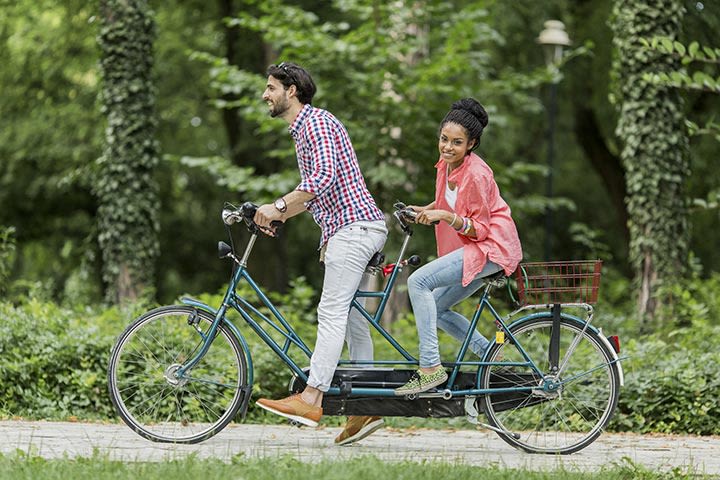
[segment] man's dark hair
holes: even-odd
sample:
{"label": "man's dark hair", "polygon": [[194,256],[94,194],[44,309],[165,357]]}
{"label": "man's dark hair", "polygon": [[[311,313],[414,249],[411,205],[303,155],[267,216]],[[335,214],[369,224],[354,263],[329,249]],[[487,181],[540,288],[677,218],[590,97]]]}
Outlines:
{"label": "man's dark hair", "polygon": [[488,116],[483,106],[476,100],[472,98],[465,98],[453,103],[450,110],[441,123],[440,130],[448,123],[455,123],[465,128],[469,141],[476,140],[470,151],[474,150],[479,145],[481,136],[488,123]]}
{"label": "man's dark hair", "polygon": [[269,66],[266,74],[272,76],[281,82],[286,89],[295,84],[297,91],[297,98],[303,104],[311,104],[313,98],[316,92],[316,86],[310,74],[303,68],[296,64],[288,62],[283,62],[279,64]]}

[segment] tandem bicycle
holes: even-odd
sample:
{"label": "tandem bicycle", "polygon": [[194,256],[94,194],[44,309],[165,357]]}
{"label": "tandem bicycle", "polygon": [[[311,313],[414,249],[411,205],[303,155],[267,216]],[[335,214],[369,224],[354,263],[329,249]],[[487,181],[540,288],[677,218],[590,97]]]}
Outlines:
{"label": "tandem bicycle", "polygon": [[[600,278],[601,260],[522,263],[515,274],[519,308],[502,317],[491,304],[491,293],[511,280],[502,272],[488,277],[478,292],[479,297],[468,332],[451,362],[443,362],[449,380],[431,391],[398,397],[393,390],[406,383],[418,366],[418,360],[389,333],[380,320],[402,269],[422,263],[417,255],[404,258],[413,230],[415,212],[398,203],[393,214],[404,235],[396,262],[383,266],[384,254],[378,252],[368,264],[368,271],[388,276],[381,291],[358,291],[352,304],[400,357],[362,362],[340,360],[329,391],[323,395],[323,415],[354,415],[424,417],[466,417],[469,421],[496,432],[502,440],[516,448],[530,453],[569,454],[589,446],[602,432],[614,414],[623,380],[619,338],[606,335],[592,323]],[[288,366],[290,392],[302,392],[310,370],[294,360],[290,354],[309,360],[312,350],[253,279],[246,267],[256,241],[264,233],[253,220],[257,206],[247,202],[238,208],[227,204],[221,213],[233,245],[230,225],[243,222],[250,234],[242,256],[224,241],[218,244],[219,257],[233,260],[233,273],[221,304],[216,308],[191,298],[181,298],[182,304],[156,308],[138,317],[120,335],[112,348],[108,370],[109,393],[122,420],[140,436],[156,442],[197,443],[216,435],[237,416],[245,417],[255,381],[251,352],[243,332],[226,316],[231,309]],[[496,329],[494,341],[481,359],[468,354],[470,339],[484,312],[493,319]],[[243,281],[257,296],[254,304],[236,291]],[[374,298],[374,313],[364,302]]]}

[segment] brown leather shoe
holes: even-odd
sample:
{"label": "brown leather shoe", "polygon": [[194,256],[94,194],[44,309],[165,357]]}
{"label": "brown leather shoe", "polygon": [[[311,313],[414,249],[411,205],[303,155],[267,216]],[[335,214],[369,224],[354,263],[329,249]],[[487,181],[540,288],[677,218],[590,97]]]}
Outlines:
{"label": "brown leather shoe", "polygon": [[317,427],[323,412],[322,408],[311,405],[307,403],[302,399],[300,394],[296,394],[280,400],[273,400],[262,398],[256,402],[257,405],[266,410],[276,414],[290,419],[311,427]]}
{"label": "brown leather shoe", "polygon": [[340,445],[345,445],[356,442],[368,436],[380,428],[384,426],[384,422],[382,418],[377,416],[348,416],[345,427],[338,436],[334,440],[335,444]]}

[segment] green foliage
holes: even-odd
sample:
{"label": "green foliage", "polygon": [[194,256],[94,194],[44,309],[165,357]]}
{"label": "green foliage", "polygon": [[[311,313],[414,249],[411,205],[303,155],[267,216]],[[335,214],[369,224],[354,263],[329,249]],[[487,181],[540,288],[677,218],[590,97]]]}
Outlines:
{"label": "green foliage", "polygon": [[[106,365],[112,343],[126,325],[150,306],[138,304],[130,311],[62,308],[50,302],[27,301],[18,306],[0,302],[0,316],[6,320],[0,326],[0,384],[5,385],[0,395],[0,416],[11,417],[66,419],[73,417],[85,419],[116,419],[106,391]],[[720,434],[720,382],[715,372],[720,356],[714,343],[720,328],[708,320],[720,314],[720,275],[709,283],[698,280],[688,287],[696,303],[687,314],[695,315],[691,327],[664,330],[649,336],[637,337],[633,326],[621,312],[606,306],[613,304],[614,292],[628,287],[623,277],[604,284],[602,308],[593,322],[607,334],[620,334],[626,383],[620,393],[620,406],[609,428],[614,431]],[[286,395],[291,372],[239,318],[230,317],[247,339],[252,355],[255,372],[253,398],[265,397],[278,398]],[[286,294],[270,293],[271,298],[310,348],[314,347],[316,327],[315,292],[303,279],[297,279]],[[392,324],[391,333],[411,354],[417,351],[416,327],[412,315],[405,315]],[[440,349],[444,360],[452,360],[460,344],[441,332]],[[251,403],[247,420],[251,422],[280,422],[277,417],[265,414]],[[375,334],[377,358],[399,358],[398,354]],[[478,327],[483,336],[492,337],[495,327],[485,314]],[[462,419],[427,422],[422,425],[469,427]],[[300,366],[309,366],[309,359],[295,347],[288,352]],[[222,301],[222,293],[200,295],[201,301],[217,306]],[[474,312],[474,300],[469,300],[458,306],[458,311],[469,317]],[[249,288],[243,287],[238,293],[259,307]],[[398,424],[413,425],[423,421],[416,418]],[[497,292],[498,308],[506,294]],[[283,343],[282,336],[270,330],[275,339]]]}
{"label": "green foliage", "polygon": [[90,193],[89,168],[97,157],[101,142],[100,113],[96,107],[97,89],[97,53],[91,17],[95,14],[96,2],[39,0],[33,1],[4,2],[0,19],[0,86],[0,108],[4,124],[0,131],[0,218],[0,225],[13,225],[17,230],[16,255],[10,282],[43,282],[50,293],[58,298],[65,278],[76,266],[83,254],[83,242],[95,224],[95,205]]}
{"label": "green foliage", "polygon": [[286,170],[265,176],[257,176],[255,168],[251,167],[237,167],[228,159],[224,157],[186,157],[176,158],[172,156],[165,156],[167,160],[177,162],[183,167],[199,170],[210,175],[217,185],[229,191],[241,194],[256,203],[269,202],[281,195],[291,191],[299,182],[299,173],[295,170]]}
{"label": "green foliage", "polygon": [[720,354],[714,341],[720,333],[720,328],[695,327],[665,341],[656,339],[633,340],[627,343],[625,351],[631,358],[623,363],[625,370],[625,387],[621,390],[619,408],[609,428],[618,431],[677,433],[705,435],[720,435],[720,380],[717,374],[717,366],[720,361]]}
{"label": "green foliage", "polygon": [[98,40],[102,52],[101,67],[103,82],[101,99],[108,124],[105,150],[97,162],[98,171],[93,187],[98,200],[99,240],[103,257],[103,277],[108,286],[107,297],[114,302],[135,298],[154,286],[154,263],[159,253],[157,235],[159,227],[157,218],[159,205],[157,187],[153,174],[158,161],[158,147],[155,139],[154,90],[151,75],[153,60],[152,50],[155,31],[153,16],[145,1],[132,1],[104,0],[101,4],[101,28]]}
{"label": "green foliage", "polygon": [[318,460],[307,462],[298,459],[296,455],[288,454],[283,456],[263,455],[258,458],[246,458],[241,451],[228,462],[217,458],[202,458],[198,455],[193,454],[161,462],[124,461],[112,460],[104,454],[95,453],[88,458],[58,459],[50,460],[20,451],[13,455],[0,455],[0,480],[37,480],[70,478],[74,480],[106,480],[122,478],[141,478],[145,480],[163,480],[170,478],[177,480],[240,478],[244,480],[263,480],[275,478],[291,478],[297,480],[312,480],[320,478],[330,480],[347,479],[362,480],[383,478],[423,480],[431,480],[439,478],[459,478],[493,480],[512,480],[520,477],[526,480],[601,480],[609,478],[616,480],[663,480],[704,479],[704,475],[693,472],[693,466],[674,468],[669,472],[654,472],[627,459],[621,464],[604,466],[599,471],[591,473],[562,468],[555,470],[539,471],[511,469],[500,466],[481,466],[464,464],[456,461],[415,461],[411,459],[388,462],[371,455],[364,455],[348,458]]}
{"label": "green foliage", "polygon": [[[700,69],[690,72],[689,67],[693,64],[708,64],[716,66],[720,65],[720,48],[713,48],[706,46],[702,46],[696,41],[692,41],[687,47],[683,44],[668,37],[655,37],[650,40],[642,39],[642,45],[650,51],[656,51],[662,54],[679,60],[683,67],[675,71],[655,73],[648,72],[643,75],[643,79],[650,83],[692,91],[706,92],[720,94],[720,77],[715,78],[710,74]],[[720,142],[720,126],[711,119],[705,126],[701,127],[688,119],[686,123],[690,135],[711,135]]]}
{"label": "green foliage", "polygon": [[602,239],[603,233],[597,229],[593,229],[587,225],[580,223],[572,223],[569,232],[576,244],[582,247],[585,252],[585,258],[596,258],[603,259],[604,263],[613,260],[613,254],[608,245],[604,243]]}
{"label": "green foliage", "polygon": [[626,172],[630,241],[630,260],[640,286],[639,313],[650,317],[654,314],[653,293],[663,282],[681,275],[685,270],[689,239],[687,200],[685,190],[690,171],[686,156],[687,136],[685,132],[681,98],[675,90],[648,82],[645,78],[646,73],[660,73],[673,71],[678,62],[672,58],[644,48],[641,39],[662,35],[676,39],[680,29],[684,8],[680,0],[665,0],[651,4],[640,0],[629,2],[616,1],[612,26],[616,36],[613,41],[618,53],[614,70],[619,89],[620,118],[615,132],[623,142],[621,156]]}
{"label": "green foliage", "polygon": [[7,289],[8,278],[11,272],[14,263],[16,246],[14,235],[15,231],[14,227],[6,227],[0,226],[0,295],[4,294]]}
{"label": "green foliage", "polygon": [[[678,59],[683,66],[687,66],[693,63],[703,63],[715,65],[720,65],[720,48],[703,47],[696,41],[691,42],[687,47],[678,41],[670,38],[657,36],[651,39],[642,39],[641,44],[646,48],[674,58]],[[657,84],[692,90],[720,93],[720,77],[716,78],[701,70],[690,72],[685,68],[676,71],[654,73],[648,72],[643,76],[644,80]]]}
{"label": "green foliage", "polygon": [[0,383],[3,387],[0,393],[0,413],[4,416],[20,416],[34,418],[107,418],[113,414],[107,394],[105,371],[113,335],[102,329],[99,320],[111,313],[63,309],[54,304],[32,301],[17,307],[7,303],[0,303],[0,318],[5,319],[0,325],[0,355],[4,359],[0,365]]}
{"label": "green foliage", "polygon": [[[294,61],[308,68],[317,81],[319,88],[315,104],[332,111],[347,125],[370,189],[387,207],[400,196],[408,202],[429,201],[433,190],[437,126],[453,100],[466,96],[479,97],[490,112],[491,124],[486,133],[488,153],[501,148],[492,146],[501,126],[507,122],[507,113],[498,111],[497,102],[509,102],[521,109],[535,108],[535,104],[528,92],[547,76],[544,70],[525,74],[495,67],[489,54],[492,46],[505,41],[492,27],[486,2],[466,2],[457,8],[443,3],[426,3],[421,7],[365,1],[335,2],[333,6],[341,15],[341,21],[326,20],[314,13],[278,0],[256,4],[257,13],[244,12],[227,23],[231,26],[258,32],[282,60]],[[279,120],[269,118],[265,104],[259,101],[266,76],[236,68],[224,59],[197,52],[194,57],[209,64],[212,84],[219,97],[231,92],[238,99],[230,104],[220,98],[215,104],[220,107],[239,107],[244,118],[258,125],[257,132],[271,144],[264,154],[271,158],[283,158],[281,178],[289,178],[296,169],[291,141]],[[235,184],[251,195],[257,193],[259,182],[265,182],[267,191],[275,187],[277,178],[268,177]],[[501,181],[508,166],[499,158],[496,166],[490,153],[489,158]],[[513,199],[513,189],[507,189],[506,195]]]}

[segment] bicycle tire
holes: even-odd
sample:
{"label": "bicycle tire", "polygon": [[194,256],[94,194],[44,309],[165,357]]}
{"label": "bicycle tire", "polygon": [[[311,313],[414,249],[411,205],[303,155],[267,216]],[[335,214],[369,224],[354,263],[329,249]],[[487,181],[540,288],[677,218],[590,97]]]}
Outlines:
{"label": "bicycle tire", "polygon": [[[481,407],[486,414],[489,424],[502,431],[497,433],[507,443],[528,453],[570,454],[587,447],[599,436],[612,417],[618,402],[620,382],[619,370],[613,354],[594,329],[588,327],[583,333],[583,322],[563,316],[560,321],[560,365],[574,337],[581,335],[580,340],[560,375],[558,391],[548,392],[538,388],[530,392],[488,394],[478,399]],[[547,313],[514,323],[509,329],[518,342],[543,373],[541,377],[529,367],[505,366],[484,366],[479,369],[479,384],[481,388],[540,385],[549,373],[548,348],[553,321],[551,313]],[[484,361],[524,362],[521,352],[507,339],[503,344],[493,344]]]}
{"label": "bicycle tire", "polygon": [[209,313],[187,306],[166,306],[149,311],[130,324],[118,338],[112,350],[108,370],[108,383],[111,400],[123,421],[138,434],[152,441],[168,443],[198,443],[211,437],[223,429],[235,416],[242,404],[243,392],[247,377],[247,365],[244,351],[239,341],[226,325],[220,324],[209,350],[185,378],[177,379],[171,375],[184,362],[192,358],[203,344],[202,332],[208,331],[214,319]]}

